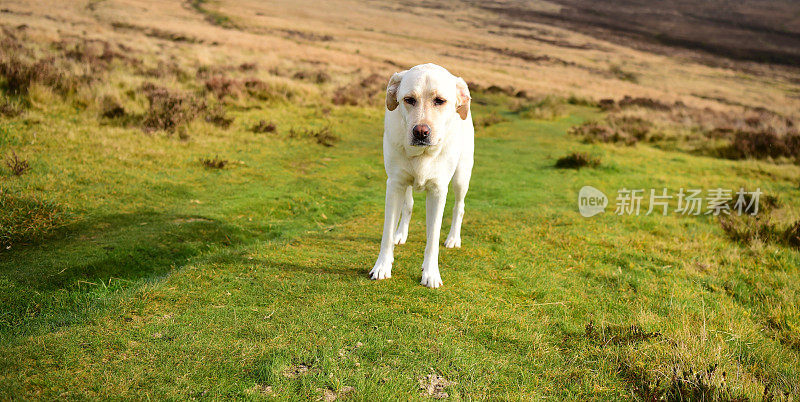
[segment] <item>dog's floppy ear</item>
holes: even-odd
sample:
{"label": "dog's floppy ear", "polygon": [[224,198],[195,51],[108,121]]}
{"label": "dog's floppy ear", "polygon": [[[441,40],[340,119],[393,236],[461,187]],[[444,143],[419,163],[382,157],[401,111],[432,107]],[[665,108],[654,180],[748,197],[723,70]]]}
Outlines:
{"label": "dog's floppy ear", "polygon": [[469,114],[471,98],[468,87],[466,83],[461,77],[456,77],[457,101],[457,105],[456,110],[462,120],[466,120]]}
{"label": "dog's floppy ear", "polygon": [[392,77],[391,77],[387,86],[386,95],[386,106],[389,111],[395,110],[399,104],[397,100],[397,91],[403,76],[408,70],[394,73]]}

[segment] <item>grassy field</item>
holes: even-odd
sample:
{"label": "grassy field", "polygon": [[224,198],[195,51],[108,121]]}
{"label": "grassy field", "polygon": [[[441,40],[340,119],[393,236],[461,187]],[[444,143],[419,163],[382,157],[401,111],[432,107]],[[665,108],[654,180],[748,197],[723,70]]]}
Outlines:
{"label": "grassy field", "polygon": [[[391,280],[368,280],[380,241],[385,181],[382,159],[383,88],[392,72],[412,64],[410,48],[426,40],[410,35],[382,50],[378,16],[438,18],[419,11],[377,1],[363,8],[373,18],[347,32],[337,24],[354,18],[333,2],[306,10],[299,4],[278,3],[280,16],[253,2],[90,2],[55,10],[45,2],[11,2],[2,12],[0,154],[8,163],[0,169],[0,399],[57,398],[205,399],[240,398],[395,400],[440,397],[472,399],[796,400],[800,395],[800,171],[796,152],[798,73],[785,67],[756,74],[654,55],[550,27],[557,39],[590,43],[589,49],[539,42],[515,46],[506,35],[488,36],[485,43],[422,45],[423,58],[444,64],[473,83],[476,153],[460,249],[441,249],[439,264],[445,286],[435,291],[418,285],[425,233],[423,196],[418,193],[407,245],[398,246]],[[725,221],[711,216],[620,216],[613,214],[616,191],[623,188],[720,188],[764,191],[762,219]],[[606,213],[584,219],[577,211],[577,193],[586,184],[600,189],[611,198]],[[582,169],[556,169],[557,160],[573,152],[586,153],[600,164]],[[466,42],[485,37],[485,23],[459,37]],[[464,29],[457,18],[474,18],[466,7],[444,31]],[[543,65],[529,56],[542,53],[552,58]],[[464,49],[468,58],[453,56],[454,49]]]}

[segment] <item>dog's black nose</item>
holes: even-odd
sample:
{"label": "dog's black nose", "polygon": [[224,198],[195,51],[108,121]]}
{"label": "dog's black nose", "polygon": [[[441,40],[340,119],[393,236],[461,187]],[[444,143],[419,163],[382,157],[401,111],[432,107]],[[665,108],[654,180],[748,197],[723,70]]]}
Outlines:
{"label": "dog's black nose", "polygon": [[412,130],[413,138],[415,143],[424,144],[428,143],[431,131],[430,127],[426,124],[421,124],[419,125],[415,125]]}

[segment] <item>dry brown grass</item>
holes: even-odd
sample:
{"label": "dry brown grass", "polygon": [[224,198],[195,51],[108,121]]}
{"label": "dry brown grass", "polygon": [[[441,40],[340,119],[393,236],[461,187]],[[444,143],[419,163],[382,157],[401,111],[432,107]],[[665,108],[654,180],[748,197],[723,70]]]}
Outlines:
{"label": "dry brown grass", "polygon": [[[343,0],[320,3],[307,0],[283,1],[267,4],[254,0],[231,2],[189,2],[190,6],[146,0],[111,0],[93,5],[90,16],[81,4],[64,4],[43,0],[37,2],[9,1],[5,6],[9,12],[0,14],[0,23],[9,28],[24,24],[41,39],[92,32],[92,36],[109,43],[125,43],[133,49],[123,52],[114,45],[107,47],[100,42],[84,48],[91,49],[86,57],[102,61],[115,55],[139,52],[168,54],[180,64],[255,66],[264,71],[293,71],[283,76],[310,84],[333,82],[335,103],[352,105],[373,92],[359,93],[357,77],[374,71],[380,79],[379,93],[392,72],[426,61],[437,62],[483,87],[513,88],[535,97],[549,95],[590,99],[631,97],[661,99],[668,105],[677,100],[694,107],[741,113],[743,107],[762,107],[796,119],[800,108],[797,71],[759,66],[747,74],[699,63],[676,56],[657,55],[619,45],[556,26],[513,18],[496,9],[464,3],[454,10],[437,1],[401,6],[390,3],[355,3]],[[386,24],[391,21],[413,20],[424,26],[434,26],[438,29],[409,32],[403,24]],[[559,8],[536,1],[525,7],[553,11]],[[167,72],[172,61],[164,59],[162,66]],[[301,83],[294,86],[309,90]]]}

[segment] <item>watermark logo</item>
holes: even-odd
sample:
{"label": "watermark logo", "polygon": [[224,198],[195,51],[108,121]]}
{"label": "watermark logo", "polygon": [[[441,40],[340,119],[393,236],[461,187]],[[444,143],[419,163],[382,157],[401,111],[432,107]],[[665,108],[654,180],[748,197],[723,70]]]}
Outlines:
{"label": "watermark logo", "polygon": [[[614,214],[619,215],[648,215],[655,214],[666,215],[670,212],[671,200],[675,205],[671,212],[683,215],[729,215],[735,213],[739,215],[747,214],[754,215],[758,214],[760,197],[764,193],[758,188],[754,191],[747,191],[741,188],[737,191],[721,188],[708,189],[705,193],[702,189],[687,189],[681,188],[675,193],[670,194],[669,189],[632,189],[622,188],[617,191]],[[600,190],[590,186],[585,186],[579,190],[578,205],[580,214],[585,217],[590,217],[604,212],[609,200]]]}
{"label": "watermark logo", "polygon": [[584,217],[591,217],[605,211],[605,208],[608,204],[608,198],[603,192],[591,186],[585,186],[580,189],[578,199],[578,206],[580,214]]}

